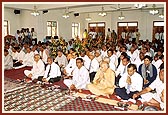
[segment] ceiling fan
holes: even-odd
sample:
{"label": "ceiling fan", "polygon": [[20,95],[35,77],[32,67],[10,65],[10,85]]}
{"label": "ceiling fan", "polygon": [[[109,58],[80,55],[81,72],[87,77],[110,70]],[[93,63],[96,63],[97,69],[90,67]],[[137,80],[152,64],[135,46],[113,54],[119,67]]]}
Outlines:
{"label": "ceiling fan", "polygon": [[32,12],[31,11],[31,15],[36,16],[40,15],[39,11],[37,10],[37,6],[34,5],[34,8]]}
{"label": "ceiling fan", "polygon": [[69,18],[70,17],[69,14],[75,12],[73,11],[69,11],[69,9],[70,8],[66,7],[65,12],[63,15],[64,18]]}
{"label": "ceiling fan", "polygon": [[118,11],[119,10],[120,11],[121,10],[125,10],[133,8],[131,7],[120,7],[120,4],[117,4],[117,7],[113,7],[113,6],[110,7]]}

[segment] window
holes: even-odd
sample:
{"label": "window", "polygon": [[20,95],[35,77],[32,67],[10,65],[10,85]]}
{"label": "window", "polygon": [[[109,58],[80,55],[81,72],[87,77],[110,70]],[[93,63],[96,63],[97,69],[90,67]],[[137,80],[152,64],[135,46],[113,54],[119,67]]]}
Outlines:
{"label": "window", "polygon": [[4,36],[8,35],[9,34],[8,25],[8,21],[6,20],[4,20]]}
{"label": "window", "polygon": [[72,25],[72,38],[77,38],[75,37],[79,36],[80,32],[79,34],[79,23],[77,23],[73,22]]}
{"label": "window", "polygon": [[52,36],[53,37],[57,35],[57,22],[55,21],[47,21],[47,36]]}
{"label": "window", "polygon": [[161,22],[158,21],[156,22],[154,22],[154,26],[164,26],[164,22],[160,21]]}
{"label": "window", "polygon": [[95,32],[97,33],[97,37],[102,36],[103,39],[105,36],[105,22],[92,22],[88,24],[88,32],[92,32],[90,31]]}
{"label": "window", "polygon": [[119,21],[118,26],[138,26],[138,23],[136,22],[120,22]]}

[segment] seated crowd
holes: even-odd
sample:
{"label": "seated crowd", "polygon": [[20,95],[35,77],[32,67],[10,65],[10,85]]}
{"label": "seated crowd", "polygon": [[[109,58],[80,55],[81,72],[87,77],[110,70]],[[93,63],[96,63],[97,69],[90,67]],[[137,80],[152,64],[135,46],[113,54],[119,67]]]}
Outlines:
{"label": "seated crowd", "polygon": [[[25,69],[24,73],[26,77],[31,79],[48,83],[52,83],[57,82],[63,79],[64,84],[71,90],[87,89],[94,94],[99,96],[100,95],[109,97],[114,93],[120,98],[124,100],[134,99],[138,99],[151,105],[156,105],[164,109],[163,103],[164,103],[164,65],[163,44],[161,45],[157,42],[141,41],[140,39],[139,43],[126,41],[122,42],[118,41],[115,45],[108,40],[108,44],[104,39],[99,40],[99,44],[100,45],[96,46],[96,40],[92,40],[85,38],[85,40],[73,39],[68,42],[63,41],[64,43],[64,49],[58,45],[54,53],[56,53],[55,57],[52,55],[53,51],[51,51],[52,46],[51,45],[54,40],[45,42],[38,42],[38,44],[24,43],[12,43],[6,42],[4,50],[4,70],[12,69],[12,68],[16,69],[28,66],[33,67],[30,71]],[[77,49],[75,45],[80,43],[82,49]],[[154,93],[150,92],[155,89]]]}

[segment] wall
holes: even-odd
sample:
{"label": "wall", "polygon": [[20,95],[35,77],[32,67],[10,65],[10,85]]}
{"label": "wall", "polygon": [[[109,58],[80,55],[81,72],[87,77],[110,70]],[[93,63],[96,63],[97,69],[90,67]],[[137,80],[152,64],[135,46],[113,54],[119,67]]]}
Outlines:
{"label": "wall", "polygon": [[15,34],[17,29],[20,29],[21,25],[20,21],[21,17],[21,14],[16,14],[18,15],[14,14],[14,9],[4,9],[4,15],[3,13],[4,17],[5,18],[3,19],[8,21],[10,26],[9,25],[9,30],[10,34],[14,35]]}
{"label": "wall", "polygon": [[137,12],[128,11],[124,11],[123,14],[125,17],[125,19],[121,21],[119,20],[118,19],[119,14],[120,16],[120,12],[116,12],[108,13],[107,16],[103,17],[97,15],[99,14],[95,13],[91,13],[89,14],[92,20],[88,22],[88,21],[85,20],[85,16],[86,18],[88,14],[80,14],[80,16],[79,17],[75,17],[72,12],[70,15],[70,18],[66,19],[65,20],[62,16],[63,12],[58,10],[58,11],[51,10],[47,13],[46,14],[42,14],[40,11],[41,15],[36,17],[30,15],[30,11],[27,11],[23,10],[20,15],[16,15],[14,14],[12,9],[6,9],[5,7],[4,12],[4,19],[9,20],[11,29],[10,28],[10,33],[14,35],[17,29],[19,29],[23,27],[27,27],[31,28],[34,27],[38,35],[39,36],[37,36],[39,40],[43,40],[47,33],[47,21],[57,21],[58,23],[58,34],[59,36],[64,38],[67,40],[71,38],[71,26],[72,22],[75,22],[80,23],[80,39],[82,36],[82,34],[85,28],[87,29],[88,27],[88,23],[91,22],[105,22],[106,24],[106,30],[107,32],[107,28],[111,28],[112,31],[114,29],[116,32],[117,30],[117,22],[122,22],[122,21],[127,22],[134,21],[138,21],[138,27],[141,34],[141,35],[140,39],[144,40],[147,39],[152,40],[152,33],[153,21],[163,21],[163,19],[159,18],[157,14],[156,16],[151,15],[147,12],[135,11]]}

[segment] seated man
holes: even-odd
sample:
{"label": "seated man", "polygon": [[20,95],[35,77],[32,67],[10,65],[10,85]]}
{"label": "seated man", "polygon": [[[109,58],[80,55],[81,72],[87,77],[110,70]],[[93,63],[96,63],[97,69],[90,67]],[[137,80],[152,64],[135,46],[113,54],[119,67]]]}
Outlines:
{"label": "seated man", "polygon": [[72,72],[76,67],[76,59],[78,56],[79,55],[75,52],[73,52],[72,55],[72,60],[71,58],[68,64],[64,69],[63,72],[65,76],[65,78],[67,78],[71,76],[72,76]]}
{"label": "seated man", "polygon": [[149,86],[156,78],[157,76],[157,70],[155,66],[150,62],[152,62],[152,58],[150,56],[146,55],[144,58],[144,63],[140,65],[138,71],[143,78],[144,82],[143,87],[145,88]]}
{"label": "seated man", "polygon": [[63,70],[67,65],[68,63],[66,56],[63,54],[62,50],[57,50],[57,57],[55,58],[55,62],[58,63],[58,64],[61,69],[62,72]]}
{"label": "seated man", "polygon": [[99,69],[99,63],[95,57],[95,52],[93,51],[89,53],[89,57],[91,61],[90,62],[89,70],[90,82],[92,82],[98,69]]}
{"label": "seated man", "polygon": [[33,61],[34,53],[32,52],[30,47],[27,47],[26,50],[27,53],[25,54],[25,58],[24,58],[22,63],[24,64],[22,65],[29,66],[33,66]]}
{"label": "seated man", "polygon": [[17,67],[23,65],[22,63],[25,57],[25,53],[22,51],[20,47],[16,47],[17,53],[17,60],[18,61],[14,62],[13,67]]}
{"label": "seated man", "polygon": [[33,69],[32,67],[31,71],[27,70],[24,71],[24,73],[26,76],[27,77],[33,79],[31,80],[38,79],[39,76],[44,76],[45,68],[44,62],[40,59],[40,55],[39,54],[35,54],[34,56]]}
{"label": "seated man", "polygon": [[107,62],[103,61],[102,60],[100,68],[97,72],[93,81],[93,83],[87,85],[87,87],[93,94],[97,95],[101,95],[109,97],[109,95],[113,94],[115,87],[114,85],[115,81],[115,75],[114,71],[113,71],[109,68],[109,64]]}
{"label": "seated man", "polygon": [[46,70],[44,76],[40,76],[39,75],[38,80],[41,81],[48,83],[52,83],[57,82],[61,80],[61,73],[60,68],[54,61],[53,63],[53,58],[49,57],[48,58],[47,60],[48,64],[46,68]]}
{"label": "seated man", "polygon": [[27,52],[24,57],[22,61],[19,62],[23,65],[21,65],[13,68],[15,69],[24,68],[22,67],[28,66],[32,67],[33,65],[34,57],[34,53],[32,52],[30,47],[27,47],[25,51]]}
{"label": "seated man", "polygon": [[130,63],[130,58],[128,56],[124,57],[121,61],[123,62],[121,63],[120,64],[116,70],[116,71],[115,74],[116,72],[115,85],[118,86],[119,84],[119,80],[126,72],[127,74],[127,67]]}
{"label": "seated man", "polygon": [[[141,101],[143,102],[147,102],[147,106],[148,105],[159,107],[162,109],[164,109],[164,68],[163,65],[160,69],[159,75],[154,82],[153,82],[147,87],[141,91],[134,94],[133,97],[134,99],[140,96],[141,96]],[[153,90],[156,89],[156,92],[155,93],[149,92]]]}
{"label": "seated man", "polygon": [[4,70],[12,69],[13,67],[13,59],[11,55],[9,53],[7,49],[4,49]]}
{"label": "seated man", "polygon": [[132,98],[133,94],[135,94],[137,92],[142,90],[143,83],[143,79],[142,79],[141,75],[136,72],[136,65],[134,64],[129,64],[127,68],[127,73],[126,73],[120,78],[119,83],[119,88],[116,88],[115,91],[116,95],[117,95],[122,98],[122,99],[127,100],[131,98]]}
{"label": "seated man", "polygon": [[69,88],[70,90],[85,89],[86,89],[86,85],[89,83],[90,83],[89,73],[88,71],[84,66],[84,62],[82,58],[77,58],[76,61],[76,66],[78,66],[74,69],[73,74],[73,75],[72,79],[64,79],[64,84],[66,84]]}

